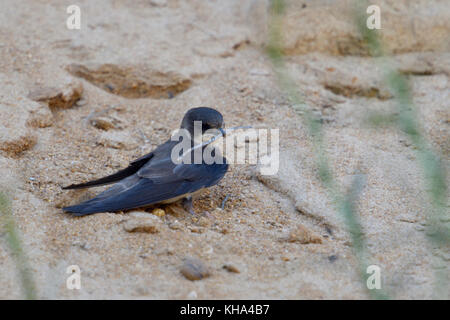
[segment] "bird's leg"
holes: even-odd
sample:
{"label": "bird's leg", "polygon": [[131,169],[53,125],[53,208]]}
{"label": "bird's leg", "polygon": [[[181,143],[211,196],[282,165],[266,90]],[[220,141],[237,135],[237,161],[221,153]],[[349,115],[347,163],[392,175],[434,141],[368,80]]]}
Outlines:
{"label": "bird's leg", "polygon": [[192,196],[190,196],[183,198],[182,203],[182,204],[185,210],[189,212],[190,214],[194,215],[196,214],[194,210],[192,200]]}
{"label": "bird's leg", "polygon": [[221,204],[221,207],[220,207],[223,211],[225,206],[225,205],[229,197],[229,195],[226,195],[224,199]]}

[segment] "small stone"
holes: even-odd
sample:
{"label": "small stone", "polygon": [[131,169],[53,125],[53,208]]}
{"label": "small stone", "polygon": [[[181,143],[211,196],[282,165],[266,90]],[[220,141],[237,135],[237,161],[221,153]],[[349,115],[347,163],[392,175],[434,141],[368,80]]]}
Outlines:
{"label": "small stone", "polygon": [[88,250],[92,247],[87,243],[86,242],[74,241],[72,244],[72,246],[75,246],[87,251]]}
{"label": "small stone", "polygon": [[175,203],[165,208],[167,210],[174,216],[177,217],[182,217],[186,215],[186,210],[179,204]]}
{"label": "small stone", "polygon": [[178,220],[174,220],[176,221],[170,223],[169,226],[170,229],[175,230],[180,230],[184,227],[183,226]]}
{"label": "small stone", "polygon": [[90,120],[90,124],[96,128],[99,129],[106,131],[116,128],[115,124],[109,119],[104,117],[98,117]]}
{"label": "small stone", "polygon": [[338,257],[337,255],[332,255],[328,257],[329,262],[333,263],[335,261],[339,258]]}
{"label": "small stone", "polygon": [[140,211],[136,210],[137,211],[132,211],[127,214],[129,217],[140,218],[147,218],[152,216],[148,213],[144,211]]}
{"label": "small stone", "polygon": [[80,107],[86,105],[87,103],[86,99],[81,99],[77,101],[76,104],[76,105]]}
{"label": "small stone", "polygon": [[204,229],[205,228],[194,226],[190,226],[188,227],[191,232],[196,233],[203,233]]}
{"label": "small stone", "polygon": [[81,97],[83,92],[83,87],[81,81],[71,81],[57,88],[53,87],[43,87],[35,89],[30,92],[28,96],[31,100],[47,103],[51,110],[71,108]]}
{"label": "small stone", "polygon": [[209,227],[211,224],[211,220],[203,216],[198,219],[197,224],[202,227]]}
{"label": "small stone", "polygon": [[163,209],[159,208],[156,208],[152,210],[152,214],[158,217],[161,217],[165,215],[165,211]]}
{"label": "small stone", "polygon": [[200,280],[202,279],[210,276],[210,273],[208,269],[203,263],[203,262],[198,259],[194,258],[186,258],[180,270],[181,274],[186,278],[191,281]]}
{"label": "small stone", "polygon": [[227,270],[228,272],[235,273],[240,273],[239,269],[234,265],[232,264],[225,264],[223,267],[223,269]]}
{"label": "small stone", "polygon": [[411,142],[406,139],[401,138],[400,140],[399,138],[399,142],[405,146],[405,147],[409,147],[411,146]]}
{"label": "small stone", "polygon": [[106,131],[111,130],[109,129],[122,130],[126,125],[126,121],[125,121],[115,113],[113,114],[108,114],[111,110],[118,111],[120,107],[116,106],[111,106],[101,111],[99,111],[89,116],[88,115],[89,122],[91,125],[99,129]]}

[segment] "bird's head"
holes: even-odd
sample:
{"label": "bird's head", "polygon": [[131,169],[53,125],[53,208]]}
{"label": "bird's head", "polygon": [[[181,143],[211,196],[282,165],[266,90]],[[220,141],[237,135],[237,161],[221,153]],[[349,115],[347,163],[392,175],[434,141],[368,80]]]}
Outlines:
{"label": "bird's head", "polygon": [[[196,107],[198,108],[193,108],[187,111],[183,119],[181,124],[181,128],[188,130],[192,137],[195,134],[202,134],[206,131],[212,129],[216,129],[220,131],[224,136],[225,132],[223,129],[223,117],[221,113],[214,109],[206,107]],[[196,125],[198,126],[194,132],[194,129]],[[201,132],[199,131],[201,127]]]}

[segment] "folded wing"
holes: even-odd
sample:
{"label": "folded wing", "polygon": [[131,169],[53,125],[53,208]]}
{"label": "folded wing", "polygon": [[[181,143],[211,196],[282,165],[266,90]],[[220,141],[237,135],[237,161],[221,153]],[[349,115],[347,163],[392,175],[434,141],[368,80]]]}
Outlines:
{"label": "folded wing", "polygon": [[181,196],[216,184],[225,174],[228,168],[228,164],[183,164],[175,165],[169,158],[164,161],[152,161],[144,166],[131,176],[123,180],[94,198],[78,205],[63,208],[64,211],[80,216],[100,212],[125,210],[150,205]]}

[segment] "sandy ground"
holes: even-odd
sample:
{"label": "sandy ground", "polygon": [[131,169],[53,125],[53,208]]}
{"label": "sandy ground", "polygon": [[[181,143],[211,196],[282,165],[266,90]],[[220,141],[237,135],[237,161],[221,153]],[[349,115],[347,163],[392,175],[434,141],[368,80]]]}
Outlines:
{"label": "sandy ground", "polygon": [[[72,1],[34,1],[2,0],[0,20],[0,187],[11,195],[13,213],[24,243],[40,298],[225,299],[356,299],[369,297],[359,276],[348,233],[318,179],[311,144],[301,120],[279,86],[263,47],[267,38],[267,1],[217,1],[145,0],[77,1],[81,9],[81,30],[66,29],[67,7]],[[374,111],[393,112],[394,102],[382,79],[382,72],[360,41],[348,15],[347,1],[294,1],[289,4],[284,25],[288,69],[303,94],[307,107],[323,119],[328,153],[337,179],[345,189],[356,174],[364,176],[365,186],[357,207],[367,240],[371,263],[381,267],[382,286],[393,298],[432,298],[434,270],[441,267],[448,274],[450,253],[433,250],[426,238],[427,197],[414,150],[405,135],[391,127],[372,128],[367,125],[367,116]],[[280,169],[276,176],[261,176],[254,165],[234,165],[223,180],[195,202],[196,217],[169,207],[161,218],[142,210],[130,213],[102,213],[77,219],[61,212],[61,207],[85,199],[102,190],[62,191],[61,186],[111,174],[166,140],[189,108],[200,105],[213,107],[223,113],[227,126],[251,125],[260,128],[280,128]],[[448,1],[381,1],[383,34],[399,70],[408,74],[426,137],[441,154],[447,170],[450,153],[450,6]],[[16,270],[2,231],[0,238],[0,298],[22,298]],[[211,275],[198,281],[188,280],[180,271],[186,257],[198,258]],[[66,267],[77,264],[81,270],[81,290],[66,289]],[[136,226],[148,232],[129,232]],[[217,209],[228,195],[224,210]]]}

